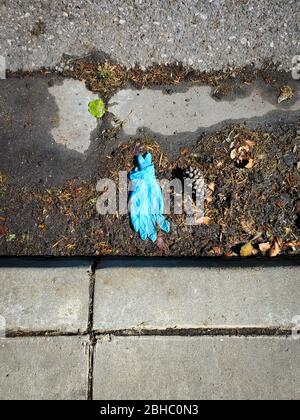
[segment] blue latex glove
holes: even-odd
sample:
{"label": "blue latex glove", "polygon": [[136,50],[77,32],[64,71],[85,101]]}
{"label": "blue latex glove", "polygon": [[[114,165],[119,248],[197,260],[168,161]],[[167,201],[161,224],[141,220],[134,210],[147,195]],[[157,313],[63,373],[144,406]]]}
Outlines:
{"label": "blue latex glove", "polygon": [[152,157],[150,153],[147,153],[144,158],[141,154],[137,157],[138,165],[134,170],[129,173],[129,178],[131,181],[130,208],[130,218],[135,232],[139,232],[142,240],[146,240],[148,236],[153,241],[157,240],[156,224],[158,224],[162,230],[168,233],[170,232],[170,224],[163,215],[164,208],[162,192],[155,176],[155,169],[152,163]]}

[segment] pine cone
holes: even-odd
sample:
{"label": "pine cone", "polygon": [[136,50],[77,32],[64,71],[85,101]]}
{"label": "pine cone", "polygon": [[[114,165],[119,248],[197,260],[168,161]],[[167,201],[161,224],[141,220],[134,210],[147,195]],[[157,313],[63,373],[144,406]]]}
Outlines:
{"label": "pine cone", "polygon": [[189,178],[193,183],[193,189],[196,193],[200,192],[202,193],[203,192],[204,184],[203,176],[201,171],[197,168],[190,166],[185,172],[185,178]]}
{"label": "pine cone", "polygon": [[198,180],[198,179],[202,178],[202,174],[200,170],[191,166],[185,171],[186,176],[184,177],[192,179],[194,181]]}

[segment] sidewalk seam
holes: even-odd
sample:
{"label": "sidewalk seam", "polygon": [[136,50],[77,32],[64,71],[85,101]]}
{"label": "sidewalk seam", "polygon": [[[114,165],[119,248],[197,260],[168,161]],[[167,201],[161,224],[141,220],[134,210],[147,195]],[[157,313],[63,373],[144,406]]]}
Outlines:
{"label": "sidewalk seam", "polygon": [[292,328],[272,328],[268,327],[262,328],[250,328],[246,327],[234,328],[210,328],[180,329],[172,328],[160,330],[161,329],[146,330],[129,329],[115,330],[94,330],[86,332],[39,331],[15,331],[11,330],[6,332],[6,338],[46,337],[89,337],[91,343],[101,337],[106,336],[122,336],[126,337],[131,336],[180,336],[184,337],[211,336],[226,336],[249,337],[265,337],[288,336],[292,335]]}
{"label": "sidewalk seam", "polygon": [[246,337],[278,337],[276,336],[284,337],[292,335],[292,328],[282,327],[205,327],[198,328],[177,328],[155,329],[141,329],[135,328],[131,329],[109,330],[99,330],[94,331],[96,338],[107,335],[110,336],[121,336],[125,337],[136,336],[180,336],[184,337],[219,336]]}
{"label": "sidewalk seam", "polygon": [[89,336],[89,348],[88,379],[87,400],[93,400],[93,382],[94,364],[94,360],[96,344],[96,339],[95,334],[93,330],[94,318],[94,304],[95,290],[96,270],[97,264],[94,262],[91,267],[91,270],[89,274],[89,302],[88,317],[88,321],[87,332]]}

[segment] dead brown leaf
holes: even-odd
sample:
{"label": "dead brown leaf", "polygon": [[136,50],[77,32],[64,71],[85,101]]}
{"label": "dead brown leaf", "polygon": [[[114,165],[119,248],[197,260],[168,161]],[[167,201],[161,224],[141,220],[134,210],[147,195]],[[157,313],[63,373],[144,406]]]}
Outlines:
{"label": "dead brown leaf", "polygon": [[225,253],[224,256],[224,257],[229,258],[230,258],[234,256],[234,253],[231,251],[229,251]]}
{"label": "dead brown leaf", "polygon": [[6,226],[2,225],[0,225],[0,236],[3,236],[7,234],[8,232],[8,228]]}
{"label": "dead brown leaf", "polygon": [[274,240],[278,243],[279,247],[281,248],[283,247],[284,243],[283,239],[277,236]]}
{"label": "dead brown leaf", "polygon": [[163,237],[159,236],[157,238],[157,243],[156,241],[158,249],[164,253],[167,253],[169,251],[169,247],[165,240],[164,241]]}
{"label": "dead brown leaf", "polygon": [[276,207],[280,208],[284,208],[285,206],[285,204],[283,200],[277,200],[275,203]]}
{"label": "dead brown leaf", "polygon": [[254,235],[256,232],[256,230],[254,226],[254,222],[251,220],[242,220],[241,223],[241,225],[244,231],[250,235]]}
{"label": "dead brown leaf", "polygon": [[292,99],[294,95],[294,91],[293,90],[290,86],[286,85],[285,85],[280,88],[280,93],[278,98],[278,102],[279,104],[285,101]]}
{"label": "dead brown leaf", "polygon": [[265,242],[267,243],[263,243],[259,244],[259,248],[262,253],[266,253],[267,252],[271,249],[271,245],[270,242]]}
{"label": "dead brown leaf", "polygon": [[275,257],[279,255],[281,250],[280,249],[280,248],[277,243],[278,242],[274,242],[270,251],[270,257]]}
{"label": "dead brown leaf", "polygon": [[197,225],[209,225],[211,221],[211,218],[209,217],[205,216],[203,217],[197,218],[195,221]]}
{"label": "dead brown leaf", "polygon": [[211,203],[213,200],[213,194],[211,190],[209,190],[206,195],[205,199],[207,203]]}
{"label": "dead brown leaf", "polygon": [[213,247],[210,251],[210,254],[214,256],[220,256],[222,254],[222,250],[221,246],[217,246]]}
{"label": "dead brown leaf", "polygon": [[275,238],[269,253],[270,257],[275,257],[279,255],[280,255],[283,246],[283,242],[281,238],[277,237]]}
{"label": "dead brown leaf", "polygon": [[189,149],[187,148],[181,148],[180,150],[180,154],[183,155],[187,155],[189,153]]}
{"label": "dead brown leaf", "polygon": [[240,154],[246,152],[246,153],[250,152],[250,147],[247,145],[239,147],[238,151]]}
{"label": "dead brown leaf", "polygon": [[293,248],[291,249],[296,250],[297,246],[298,248],[300,244],[300,242],[294,241],[292,241],[285,244],[286,249],[287,248]]}
{"label": "dead brown leaf", "polygon": [[237,157],[237,152],[234,148],[231,152],[230,156],[232,160],[235,160]]}
{"label": "dead brown leaf", "polygon": [[245,142],[250,149],[252,149],[256,144],[256,142],[252,140],[246,140]]}
{"label": "dead brown leaf", "polygon": [[212,182],[208,184],[208,189],[212,191],[215,191],[215,184],[216,183]]}
{"label": "dead brown leaf", "polygon": [[250,158],[248,164],[244,167],[247,169],[252,169],[255,163],[254,159]]}
{"label": "dead brown leaf", "polygon": [[219,168],[223,167],[224,163],[223,161],[216,161],[216,167]]}

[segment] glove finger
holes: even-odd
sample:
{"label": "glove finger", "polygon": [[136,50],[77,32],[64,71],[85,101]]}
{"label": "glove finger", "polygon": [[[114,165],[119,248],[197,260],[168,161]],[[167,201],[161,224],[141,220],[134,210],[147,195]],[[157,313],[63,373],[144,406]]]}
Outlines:
{"label": "glove finger", "polygon": [[147,217],[143,216],[141,216],[140,219],[140,225],[139,232],[142,240],[146,240],[148,235],[147,226]]}
{"label": "glove finger", "polygon": [[156,221],[157,223],[164,232],[169,233],[171,228],[170,223],[163,215],[157,215],[156,217]]}
{"label": "glove finger", "polygon": [[140,229],[140,219],[138,215],[136,214],[131,213],[130,216],[131,223],[135,232],[137,233]]}
{"label": "glove finger", "polygon": [[148,217],[147,229],[148,233],[148,237],[154,242],[155,242],[157,238],[157,234],[155,225],[155,221],[150,217]]}
{"label": "glove finger", "polygon": [[143,168],[145,164],[145,160],[143,156],[142,155],[138,155],[137,160],[139,168],[141,169]]}
{"label": "glove finger", "polygon": [[152,164],[152,157],[150,153],[146,153],[146,154],[144,158],[144,165],[148,166]]}

